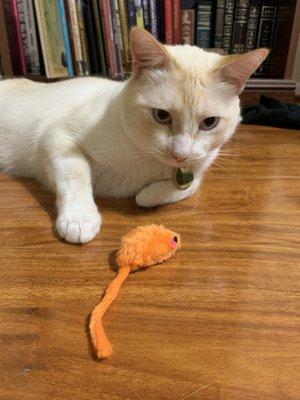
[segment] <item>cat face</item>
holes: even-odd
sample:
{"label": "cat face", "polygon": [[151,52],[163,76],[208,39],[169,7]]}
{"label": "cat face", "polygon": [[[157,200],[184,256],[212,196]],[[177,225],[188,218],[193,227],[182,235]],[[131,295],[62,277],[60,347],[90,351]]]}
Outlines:
{"label": "cat face", "polygon": [[230,138],[240,120],[239,100],[238,96],[248,78],[267,54],[266,50],[256,50],[264,53],[253,56],[225,57],[214,53],[210,53],[196,47],[188,46],[162,46],[148,33],[136,27],[131,34],[131,42],[134,76],[130,83],[132,92],[130,96],[131,102],[130,120],[134,125],[132,138],[145,153],[149,153],[160,161],[174,167],[192,165],[204,163],[211,152],[217,149]]}
{"label": "cat face", "polygon": [[222,145],[232,134],[240,119],[238,96],[228,96],[228,89],[221,84],[212,81],[206,76],[206,84],[198,75],[180,70],[171,72],[165,71],[143,73],[138,79],[138,85],[136,99],[136,115],[139,133],[143,139],[143,143],[153,154],[160,161],[175,167],[182,165],[189,165],[202,163],[211,152]]}

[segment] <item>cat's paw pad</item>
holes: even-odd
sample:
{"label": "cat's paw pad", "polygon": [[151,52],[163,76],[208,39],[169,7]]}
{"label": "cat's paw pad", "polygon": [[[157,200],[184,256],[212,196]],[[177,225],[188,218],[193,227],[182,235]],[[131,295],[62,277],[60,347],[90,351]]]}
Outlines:
{"label": "cat's paw pad", "polygon": [[83,211],[79,212],[68,212],[64,213],[57,218],[56,224],[56,228],[60,236],[70,243],[86,243],[94,239],[95,236],[99,233],[101,224],[101,218],[100,214],[96,211]]}

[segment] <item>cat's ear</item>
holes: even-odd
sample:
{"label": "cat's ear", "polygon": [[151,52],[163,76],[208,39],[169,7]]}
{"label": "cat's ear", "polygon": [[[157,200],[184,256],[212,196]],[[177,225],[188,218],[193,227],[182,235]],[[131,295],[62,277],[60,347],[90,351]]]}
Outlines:
{"label": "cat's ear", "polygon": [[170,58],[167,52],[164,48],[150,33],[143,29],[138,27],[131,28],[130,36],[132,59],[132,69],[135,74],[139,73],[144,69],[165,69],[169,67],[170,63]]}
{"label": "cat's ear", "polygon": [[269,49],[262,48],[244,54],[238,55],[234,55],[226,57],[225,63],[218,69],[218,77],[223,81],[233,86],[234,90],[237,94],[241,93],[244,88],[247,81],[264,60],[265,60],[269,53]]}

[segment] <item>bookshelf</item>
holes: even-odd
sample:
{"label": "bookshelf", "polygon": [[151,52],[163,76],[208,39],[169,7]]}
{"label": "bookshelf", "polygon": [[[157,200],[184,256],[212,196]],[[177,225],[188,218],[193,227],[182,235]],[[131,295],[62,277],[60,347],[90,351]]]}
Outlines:
{"label": "bookshelf", "polygon": [[242,103],[247,105],[254,104],[259,102],[259,98],[262,93],[286,102],[293,102],[295,99],[296,82],[292,80],[292,77],[297,47],[297,43],[300,38],[300,0],[294,2],[294,17],[291,26],[291,31],[288,43],[287,44],[287,51],[286,58],[282,60],[283,68],[283,77],[280,79],[250,79],[247,83],[245,91],[242,93],[241,97]]}
{"label": "bookshelf", "polygon": [[[137,25],[143,26],[156,35],[163,42],[178,44],[182,43],[199,44],[203,47],[226,46],[231,54],[237,48],[247,48],[247,38],[251,15],[251,6],[256,5],[260,8],[260,14],[257,18],[256,47],[260,44],[267,48],[269,43],[272,50],[266,76],[256,76],[248,81],[246,88],[241,97],[243,104],[257,103],[261,92],[285,101],[294,101],[295,83],[292,79],[292,75],[300,29],[300,0],[220,0],[150,0],[146,1],[126,0],[53,0],[45,2],[38,0],[2,0],[0,4],[0,48],[1,64],[4,78],[24,76],[37,81],[51,82],[69,78],[73,75],[91,75],[107,76],[108,70],[111,78],[123,79],[130,68],[128,34],[131,26]],[[35,26],[36,44],[35,63],[40,65],[40,73],[34,75],[26,72],[29,68],[21,62],[20,53],[25,53],[27,64],[33,62],[26,52],[26,18],[31,19]],[[52,20],[53,25],[51,35],[57,35],[55,47],[51,49],[51,37],[47,35],[43,13],[57,12]],[[224,46],[225,37],[228,33],[222,25],[220,30],[220,11],[225,25],[228,21],[227,11],[231,10],[231,44]],[[55,65],[57,61],[62,63],[61,56],[57,51],[60,45],[65,58],[64,65]],[[45,60],[46,54],[50,49],[57,60]],[[81,48],[82,65],[77,62],[79,49]],[[272,21],[264,27],[261,22],[271,17]],[[265,16],[262,15],[264,6],[269,7]],[[109,42],[107,35],[114,37],[114,42]],[[63,42],[59,42],[59,31]],[[272,6],[275,12],[272,16]]]}

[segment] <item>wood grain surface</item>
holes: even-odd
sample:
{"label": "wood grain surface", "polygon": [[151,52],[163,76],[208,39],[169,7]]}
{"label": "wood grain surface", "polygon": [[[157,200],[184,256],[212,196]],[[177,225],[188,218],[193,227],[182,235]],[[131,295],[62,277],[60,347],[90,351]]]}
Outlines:
{"label": "wood grain surface", "polygon": [[[242,126],[206,176],[199,193],[192,198],[176,204],[150,210],[139,209],[132,200],[98,200],[104,222],[99,238],[86,245],[71,245],[61,242],[54,234],[52,226],[55,217],[54,198],[39,183],[0,175],[0,400],[153,400],[199,400],[300,399],[299,282],[300,252],[300,134],[296,131],[248,126]],[[114,274],[113,257],[121,236],[130,228],[146,223],[162,223],[182,234],[183,248],[172,259],[156,267],[131,275],[122,288],[118,298],[105,317],[104,325],[114,347],[113,358],[100,362],[93,359],[86,329],[89,314]]]}

